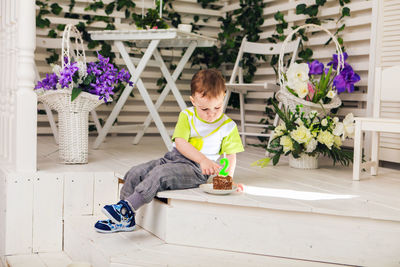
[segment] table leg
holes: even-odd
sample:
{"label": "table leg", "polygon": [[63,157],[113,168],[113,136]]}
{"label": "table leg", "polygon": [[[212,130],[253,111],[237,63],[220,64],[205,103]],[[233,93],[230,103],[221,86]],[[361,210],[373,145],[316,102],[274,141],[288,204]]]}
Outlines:
{"label": "table leg", "polygon": [[[174,81],[176,81],[192,54],[197,45],[196,41],[191,42],[177,66],[172,75],[173,84],[175,84]],[[151,122],[152,118],[150,114],[149,114],[144,122],[144,126],[143,130],[139,131],[133,140],[133,144],[138,144]],[[166,97],[171,89],[168,83],[163,90],[160,96],[156,102],[155,107],[157,111],[164,101]],[[177,94],[173,93],[176,99],[182,110],[186,108],[186,104],[178,90],[176,89]],[[166,65],[165,64],[158,52],[154,53],[157,62],[157,55],[159,55],[158,60],[162,59],[161,60],[162,64]],[[177,100],[180,99],[181,101]]]}
{"label": "table leg", "polygon": [[[115,41],[115,44],[124,60],[131,74],[131,80],[135,85],[138,81],[140,76],[152,55],[154,51],[157,47],[160,41],[161,40],[152,40],[149,45],[145,52],[136,69],[130,59],[129,55],[121,41]],[[124,90],[119,100],[113,109],[105,124],[95,141],[93,148],[97,149],[104,140],[108,132],[111,128],[113,123],[119,114],[122,108],[129,96],[133,88],[128,86]],[[148,106],[145,100],[146,105]],[[150,98],[150,102],[152,103]]]}
{"label": "table leg", "polygon": [[[138,78],[136,85],[150,113],[150,115],[154,121],[168,150],[172,150],[172,142],[164,125],[153,102],[150,97],[141,79]],[[122,43],[118,46],[117,46],[128,68],[131,73],[135,73],[135,67]],[[152,48],[151,49],[151,54],[157,52],[157,46],[160,40],[153,40],[150,44],[148,49]],[[138,68],[142,61],[142,59],[139,63]],[[153,48],[152,44],[155,44]],[[147,54],[147,49],[146,52]]]}

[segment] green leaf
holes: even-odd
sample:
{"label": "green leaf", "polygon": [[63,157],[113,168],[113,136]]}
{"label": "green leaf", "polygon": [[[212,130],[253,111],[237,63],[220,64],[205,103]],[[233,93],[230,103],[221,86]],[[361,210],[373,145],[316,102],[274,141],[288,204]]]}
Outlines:
{"label": "green leaf", "polygon": [[344,7],[342,10],[342,14],[343,18],[345,16],[350,16],[350,9],[348,7]]}
{"label": "green leaf", "polygon": [[62,31],[64,31],[66,25],[64,24],[60,24],[58,25],[57,26],[57,30]]}
{"label": "green leaf", "polygon": [[297,15],[301,14],[305,14],[306,6],[306,4],[300,4],[296,6],[296,13]]}
{"label": "green leaf", "polygon": [[274,16],[275,20],[279,21],[283,21],[284,19],[284,14],[279,11],[278,12],[274,14]]}
{"label": "green leaf", "polygon": [[326,0],[316,0],[316,4],[320,6],[323,6],[326,2]]}
{"label": "green leaf", "polygon": [[51,29],[48,33],[48,37],[53,38],[57,38],[57,34],[55,30],[53,29]]}
{"label": "green leaf", "polygon": [[306,14],[307,14],[312,17],[315,17],[318,13],[318,7],[320,6],[316,5],[312,5],[312,6],[306,8],[305,13]]}
{"label": "green leaf", "polygon": [[80,88],[76,88],[74,87],[71,94],[71,102],[81,93],[82,89]]}
{"label": "green leaf", "polygon": [[114,11],[115,6],[115,2],[112,2],[106,6],[105,12],[108,16],[109,15]]}
{"label": "green leaf", "polygon": [[53,3],[50,7],[51,7],[51,12],[56,15],[59,15],[61,13],[62,9],[62,7],[60,7],[57,3]]}
{"label": "green leaf", "polygon": [[89,86],[87,85],[91,85],[89,84],[94,80],[94,76],[93,75],[89,75],[84,79],[83,84]]}
{"label": "green leaf", "polygon": [[277,154],[275,154],[272,159],[273,160],[273,164],[274,166],[279,162],[280,156],[282,154],[279,153]]}

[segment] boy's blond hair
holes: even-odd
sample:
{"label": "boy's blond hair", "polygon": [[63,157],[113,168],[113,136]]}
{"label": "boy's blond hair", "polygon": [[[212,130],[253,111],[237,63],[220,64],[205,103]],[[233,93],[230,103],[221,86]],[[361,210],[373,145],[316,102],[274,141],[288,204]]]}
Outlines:
{"label": "boy's blond hair", "polygon": [[215,69],[204,69],[206,70],[201,70],[194,75],[191,81],[191,95],[193,96],[197,93],[201,95],[202,97],[213,98],[217,97],[225,93],[226,89],[225,84],[225,80],[219,71]]}

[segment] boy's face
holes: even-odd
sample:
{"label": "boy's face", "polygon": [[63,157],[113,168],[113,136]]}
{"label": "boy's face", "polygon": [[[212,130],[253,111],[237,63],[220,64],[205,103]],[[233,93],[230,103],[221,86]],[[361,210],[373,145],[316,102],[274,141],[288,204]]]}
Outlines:
{"label": "boy's face", "polygon": [[200,118],[207,122],[212,122],[219,118],[222,114],[223,110],[223,103],[225,94],[223,93],[222,92],[220,96],[214,98],[204,97],[203,98],[200,94],[196,93],[194,96],[190,96],[190,99],[198,114]]}

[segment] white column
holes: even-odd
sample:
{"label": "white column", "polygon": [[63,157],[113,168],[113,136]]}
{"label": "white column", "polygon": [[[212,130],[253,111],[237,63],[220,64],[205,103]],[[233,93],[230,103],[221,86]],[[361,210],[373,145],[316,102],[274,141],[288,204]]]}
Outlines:
{"label": "white column", "polygon": [[16,112],[15,159],[17,172],[36,172],[37,128],[37,97],[34,91],[33,92],[35,75],[34,68],[34,52],[36,44],[35,9],[35,0],[17,0],[17,16],[18,20],[17,47],[18,51],[17,70]]}

